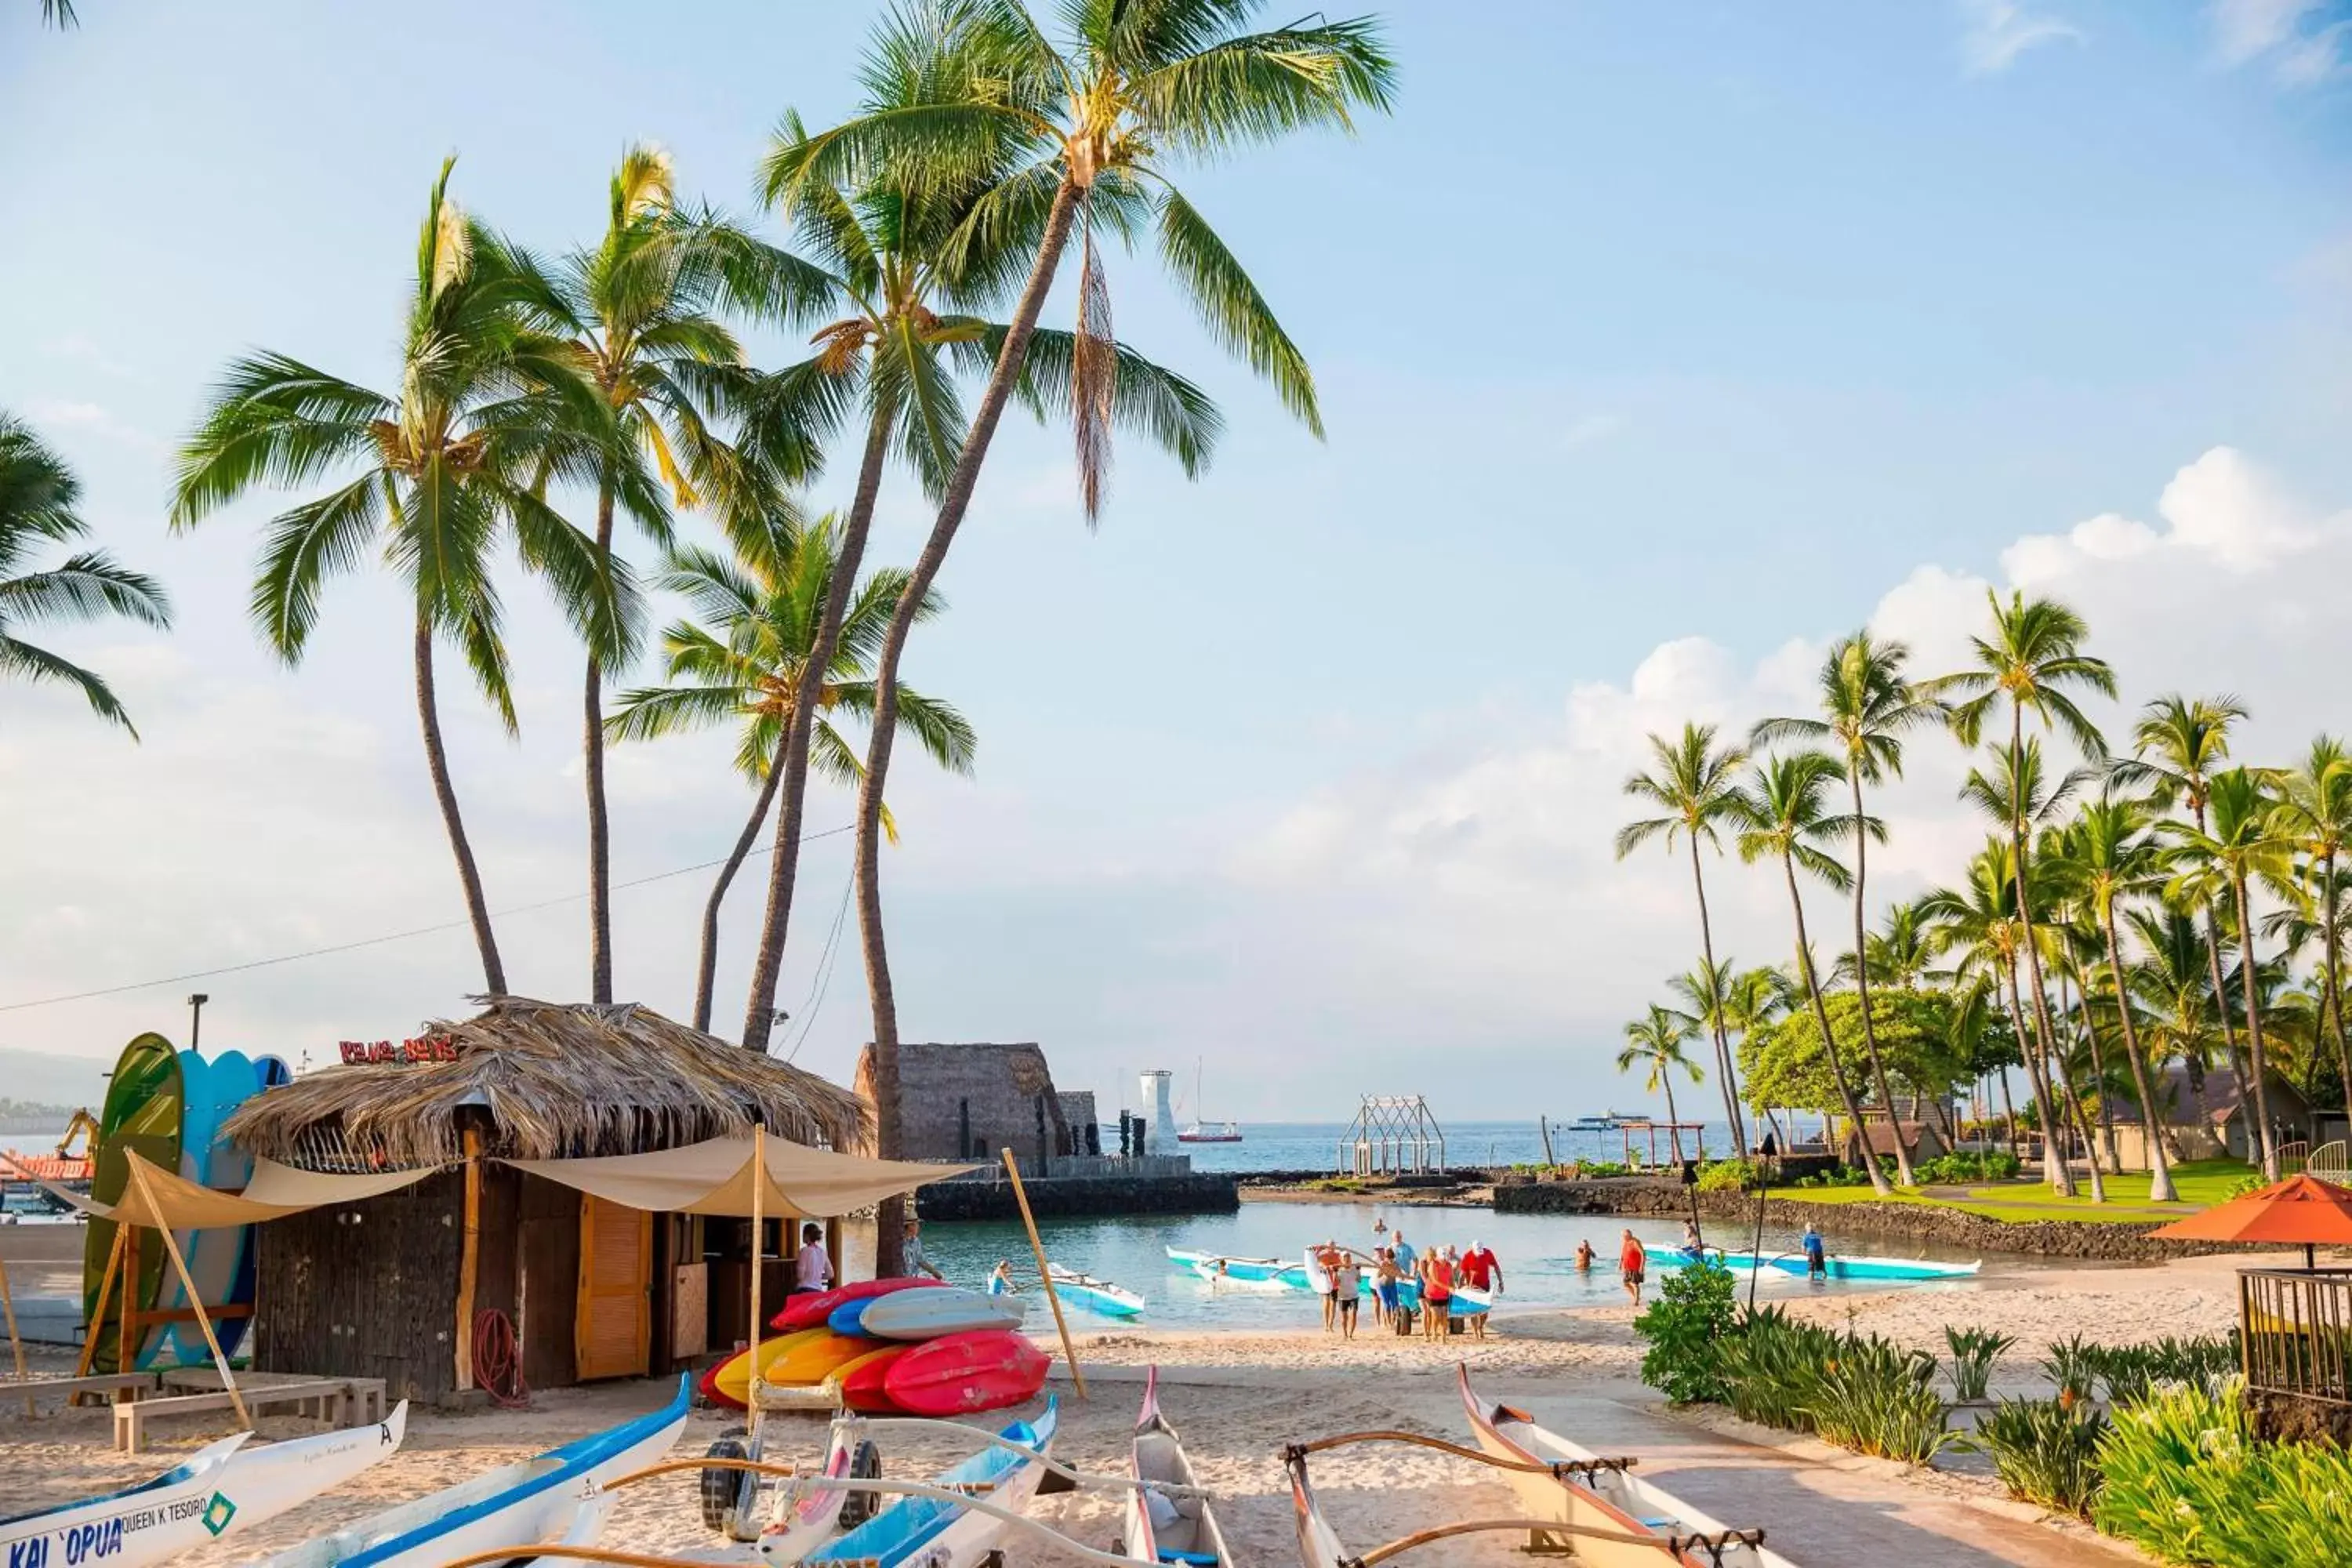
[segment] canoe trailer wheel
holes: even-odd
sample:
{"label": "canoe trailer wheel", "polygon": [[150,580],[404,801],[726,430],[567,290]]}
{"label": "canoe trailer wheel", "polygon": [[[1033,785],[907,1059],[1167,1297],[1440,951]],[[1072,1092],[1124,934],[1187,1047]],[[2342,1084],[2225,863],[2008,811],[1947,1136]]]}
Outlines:
{"label": "canoe trailer wheel", "polygon": [[[864,1489],[846,1493],[838,1516],[839,1528],[847,1531],[862,1524],[877,1511],[880,1502],[879,1494]],[[882,1475],[882,1462],[877,1445],[869,1439],[860,1441],[853,1452],[848,1476],[860,1479],[879,1479]]]}
{"label": "canoe trailer wheel", "polygon": [[[729,1532],[746,1484],[757,1481],[752,1473],[730,1468],[711,1467],[698,1471],[698,1492],[701,1515],[705,1527],[715,1532]],[[732,1436],[719,1438],[709,1445],[705,1457],[713,1458],[741,1459],[749,1458],[744,1445]]]}

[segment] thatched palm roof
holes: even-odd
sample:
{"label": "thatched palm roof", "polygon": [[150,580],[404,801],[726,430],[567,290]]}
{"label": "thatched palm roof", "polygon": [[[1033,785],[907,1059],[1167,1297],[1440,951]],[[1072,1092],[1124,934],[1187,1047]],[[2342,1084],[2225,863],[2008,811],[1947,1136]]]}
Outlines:
{"label": "thatched palm roof", "polygon": [[867,1140],[871,1113],[859,1097],[816,1076],[688,1027],[638,1005],[558,1005],[511,996],[475,997],[487,1010],[463,1022],[431,1021],[420,1033],[454,1042],[455,1060],[338,1066],[247,1100],[225,1124],[227,1135],[253,1153],[311,1170],[415,1168],[461,1158],[460,1112],[469,1106],[487,1111],[483,1152],[531,1159],[621,1154],[677,1146],[748,1131],[755,1109],[770,1131],[793,1142],[852,1151]]}

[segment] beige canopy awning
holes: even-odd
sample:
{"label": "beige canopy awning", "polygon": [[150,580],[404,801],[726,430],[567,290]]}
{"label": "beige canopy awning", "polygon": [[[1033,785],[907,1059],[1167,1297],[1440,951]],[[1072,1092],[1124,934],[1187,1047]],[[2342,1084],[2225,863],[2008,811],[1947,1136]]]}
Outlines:
{"label": "beige canopy awning", "polygon": [[[752,1140],[747,1136],[710,1140],[669,1150],[615,1157],[506,1162],[520,1169],[635,1209],[744,1217],[752,1212]],[[844,1215],[974,1167],[872,1159],[810,1148],[762,1132],[765,1189],[761,1197],[761,1211],[774,1217],[828,1218]]]}
{"label": "beige canopy awning", "polygon": [[[257,1159],[252,1179],[240,1194],[210,1189],[155,1165],[133,1151],[126,1152],[133,1173],[121,1200],[110,1205],[42,1183],[65,1201],[89,1215],[148,1228],[186,1230],[238,1226],[272,1220],[316,1207],[362,1201],[414,1184],[435,1173],[429,1168],[366,1174],[330,1174],[301,1171],[267,1159]],[[648,1211],[740,1216],[752,1213],[751,1139],[747,1136],[712,1140],[669,1150],[624,1156],[502,1163],[626,1206]],[[808,1148],[764,1133],[762,1212],[779,1218],[828,1218],[846,1214],[973,1167],[877,1160]]]}

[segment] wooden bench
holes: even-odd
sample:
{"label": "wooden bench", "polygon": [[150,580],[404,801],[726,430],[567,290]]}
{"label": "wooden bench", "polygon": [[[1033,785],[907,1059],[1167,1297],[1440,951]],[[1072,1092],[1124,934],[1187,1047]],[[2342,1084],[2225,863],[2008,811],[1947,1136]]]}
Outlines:
{"label": "wooden bench", "polygon": [[[297,1414],[347,1426],[361,1420],[383,1418],[383,1380],[322,1378],[237,1384],[248,1413],[292,1406]],[[214,1384],[208,1391],[123,1401],[114,1405],[114,1447],[126,1453],[139,1453],[144,1424],[156,1417],[236,1408],[234,1399],[218,1383],[217,1374],[170,1373],[166,1385],[176,1387],[207,1374]]]}
{"label": "wooden bench", "polygon": [[33,1402],[38,1397],[63,1394],[70,1404],[78,1394],[107,1394],[116,1399],[134,1398],[143,1392],[152,1393],[160,1387],[159,1374],[151,1371],[0,1382],[0,1401],[20,1395],[25,1399],[28,1415],[32,1413]]}

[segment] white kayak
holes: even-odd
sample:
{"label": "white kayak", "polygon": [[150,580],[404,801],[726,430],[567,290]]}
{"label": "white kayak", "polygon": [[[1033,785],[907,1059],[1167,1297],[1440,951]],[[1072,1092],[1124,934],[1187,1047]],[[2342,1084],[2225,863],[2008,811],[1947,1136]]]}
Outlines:
{"label": "white kayak", "polygon": [[500,1467],[453,1487],[386,1510],[265,1560],[268,1568],[436,1568],[450,1561],[500,1547],[552,1544],[593,1545],[607,1506],[598,1489],[612,1479],[656,1462],[674,1446],[688,1414],[689,1381],[682,1377],[672,1403],[661,1409],[520,1462]]}
{"label": "white kayak", "polygon": [[1024,1307],[1018,1298],[957,1288],[939,1288],[897,1291],[876,1299],[864,1310],[857,1321],[860,1334],[896,1341],[928,1340],[953,1333],[1018,1327],[1025,1318]]}
{"label": "white kayak", "polygon": [[383,1422],[287,1441],[248,1447],[248,1432],[207,1445],[164,1475],[124,1490],[0,1521],[0,1542],[9,1568],[72,1568],[84,1563],[116,1568],[169,1562],[232,1532],[266,1521],[342,1484],[397,1451],[404,1436],[407,1405],[404,1400]]}
{"label": "white kayak", "polygon": [[1060,1296],[1095,1311],[1109,1316],[1134,1317],[1143,1310],[1147,1302],[1140,1295],[1118,1285],[1059,1265],[1048,1265],[1055,1289]]}

